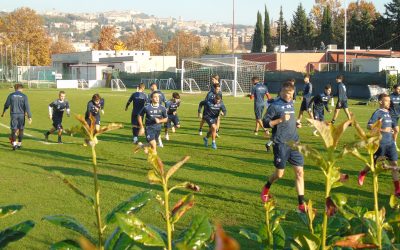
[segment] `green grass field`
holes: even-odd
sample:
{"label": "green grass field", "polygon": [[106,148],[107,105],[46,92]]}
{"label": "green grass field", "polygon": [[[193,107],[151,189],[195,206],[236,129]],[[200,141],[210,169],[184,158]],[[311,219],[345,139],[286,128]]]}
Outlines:
{"label": "green grass field", "polygon": [[[222,118],[220,136],[217,140],[218,150],[203,147],[202,137],[198,133],[197,103],[205,97],[205,93],[200,95],[181,95],[182,105],[178,112],[180,117],[182,127],[174,134],[170,134],[170,141],[164,141],[164,148],[158,150],[159,155],[166,165],[171,165],[186,155],[190,155],[191,159],[174,177],[176,182],[186,180],[193,182],[201,186],[201,191],[195,194],[196,203],[194,207],[177,226],[186,225],[193,214],[206,213],[213,223],[220,222],[228,233],[239,241],[243,249],[255,249],[254,245],[238,233],[240,228],[249,228],[254,230],[264,221],[264,211],[259,195],[268,175],[274,171],[271,153],[266,153],[264,146],[266,139],[261,136],[253,136],[254,124],[253,103],[247,98],[223,97],[229,116]],[[0,120],[0,204],[22,204],[26,206],[21,212],[0,221],[0,229],[27,219],[32,219],[37,223],[34,229],[23,240],[10,244],[6,249],[47,249],[51,243],[67,238],[76,238],[76,234],[40,220],[45,215],[65,214],[73,216],[84,223],[95,236],[94,214],[85,201],[72,192],[57,178],[52,175],[51,171],[60,171],[71,179],[83,190],[87,193],[93,194],[93,186],[90,148],[82,146],[82,139],[78,137],[63,136],[63,145],[43,143],[43,133],[50,128],[51,122],[48,118],[48,104],[59,96],[56,89],[34,89],[25,91],[29,98],[33,115],[33,124],[28,126],[24,132],[32,136],[25,136],[22,149],[16,152],[12,151],[8,141],[9,131],[9,113]],[[161,191],[156,187],[148,184],[146,176],[149,166],[143,152],[134,155],[132,151],[130,120],[130,111],[124,112],[125,103],[132,92],[112,92],[106,89],[101,90],[67,90],[67,98],[70,102],[72,114],[83,114],[90,98],[97,91],[106,100],[105,113],[102,117],[102,125],[112,122],[122,123],[125,128],[99,136],[97,151],[100,176],[102,211],[103,217],[116,205],[138,192],[149,188]],[[350,205],[361,205],[373,209],[372,178],[367,178],[363,188],[357,185],[357,173],[363,166],[361,162],[349,156],[339,163],[344,172],[350,174],[350,180],[342,187],[332,191],[347,194]],[[288,215],[283,224],[289,236],[294,230],[304,229],[295,213],[297,198],[294,186],[294,173],[289,167],[283,179],[273,185],[271,192],[276,196],[278,209],[288,210]],[[306,159],[305,174],[306,200],[312,199],[321,216],[323,211],[324,197],[323,174],[319,168]],[[393,190],[390,174],[383,174],[380,179],[380,205],[388,206],[389,197]],[[161,227],[163,219],[155,212],[156,202],[150,202],[138,215],[145,221]],[[322,139],[311,136],[313,129],[305,125],[299,132],[301,141],[322,150]],[[375,107],[368,106],[350,105],[350,110],[354,112],[361,124],[365,125]],[[345,133],[341,145],[354,139],[354,128],[349,128]],[[64,117],[63,126],[67,128],[77,124],[76,119]],[[11,89],[0,89],[0,103],[4,102]],[[174,197],[175,202],[184,192],[178,192]],[[49,141],[56,142],[57,137],[52,135]],[[338,121],[343,120],[345,114],[341,113]],[[170,99],[170,91],[165,94]],[[107,229],[107,235],[111,233],[111,229]],[[299,100],[295,106],[299,108]]]}

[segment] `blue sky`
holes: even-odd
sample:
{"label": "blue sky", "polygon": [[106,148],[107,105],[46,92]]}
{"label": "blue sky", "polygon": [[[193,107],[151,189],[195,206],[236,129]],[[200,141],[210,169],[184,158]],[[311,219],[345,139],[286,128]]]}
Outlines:
{"label": "blue sky", "polygon": [[[115,1],[105,0],[38,0],[35,1],[29,0],[3,0],[0,6],[1,10],[11,11],[16,8],[24,6],[29,7],[38,11],[52,10],[53,9],[66,12],[93,12],[115,10],[127,10],[132,9],[160,17],[173,17],[177,18],[182,17],[183,20],[200,20],[213,22],[232,23],[232,3],[235,1],[235,23],[240,24],[254,25],[256,21],[256,14],[258,9],[264,14],[264,6],[266,3],[271,18],[277,21],[280,6],[283,5],[283,11],[286,21],[290,20],[297,6],[301,2],[308,13],[313,5],[315,1],[311,0],[302,1],[297,0],[204,0],[119,0]],[[372,0],[379,12],[384,13],[384,3],[392,2],[391,0]],[[347,0],[348,4],[351,1]]]}

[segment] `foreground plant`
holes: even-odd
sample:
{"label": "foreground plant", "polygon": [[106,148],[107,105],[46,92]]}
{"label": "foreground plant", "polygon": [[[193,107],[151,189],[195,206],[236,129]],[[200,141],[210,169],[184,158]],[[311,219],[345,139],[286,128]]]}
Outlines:
{"label": "foreground plant", "polygon": [[[23,222],[22,222],[7,228],[1,231],[0,232],[0,249],[2,249],[6,247],[9,243],[16,241],[26,236],[31,229],[35,226],[35,224],[32,220],[28,220]],[[0,219],[7,217],[16,213],[24,207],[21,205],[8,205],[6,206],[0,206]]]}
{"label": "foreground plant", "polygon": [[169,183],[171,178],[190,157],[187,156],[170,168],[166,169],[163,163],[150,147],[142,146],[147,154],[151,168],[148,173],[148,179],[151,184],[158,185],[162,187],[163,192],[162,196],[156,197],[164,211],[159,211],[165,222],[166,232],[144,224],[134,215],[126,215],[118,214],[117,218],[120,226],[125,233],[135,240],[139,240],[136,233],[144,228],[151,230],[158,240],[158,246],[164,247],[169,250],[176,249],[199,249],[203,247],[210,238],[212,234],[212,228],[207,217],[203,215],[198,215],[194,216],[189,226],[174,240],[175,225],[189,209],[193,208],[194,202],[194,194],[189,194],[183,197],[172,207],[170,203],[170,198],[173,190],[184,189],[196,192],[200,190],[200,187],[190,182],[182,182],[171,187]]}
{"label": "foreground plant", "polygon": [[269,201],[264,203],[265,215],[265,224],[261,225],[258,231],[258,233],[254,233],[247,229],[240,229],[239,233],[247,238],[260,244],[261,249],[283,249],[285,245],[285,239],[286,235],[281,225],[280,224],[281,220],[285,219],[286,214],[280,210],[275,210],[275,199],[271,198]]}

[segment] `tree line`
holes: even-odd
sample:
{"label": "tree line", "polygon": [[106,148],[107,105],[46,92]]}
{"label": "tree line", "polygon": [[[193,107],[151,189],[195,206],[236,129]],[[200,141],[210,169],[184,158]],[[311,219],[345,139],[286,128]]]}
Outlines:
{"label": "tree line", "polygon": [[[271,21],[266,5],[263,20],[260,11],[257,12],[257,21],[255,27],[252,46],[252,52],[262,52],[264,45],[267,51],[273,51],[274,47],[281,44],[287,46],[289,50],[303,50],[324,49],[327,44],[337,44],[339,48],[343,48],[344,36],[344,28],[345,10],[341,4],[341,0],[316,0],[315,3],[308,16],[301,2],[298,6],[292,17],[290,25],[284,19],[281,5],[279,19],[275,22]],[[382,14],[377,11],[373,3],[362,0],[352,2],[346,7],[347,21],[347,47],[351,48],[355,46],[359,46],[363,49],[387,49],[400,50],[400,0],[393,0],[385,5],[385,12]]]}

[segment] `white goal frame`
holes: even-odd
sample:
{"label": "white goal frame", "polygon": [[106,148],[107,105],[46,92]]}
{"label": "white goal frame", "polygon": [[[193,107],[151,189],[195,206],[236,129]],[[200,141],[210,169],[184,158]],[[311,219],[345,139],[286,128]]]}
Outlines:
{"label": "white goal frame", "polygon": [[89,83],[84,79],[78,79],[78,87],[76,88],[80,89],[85,90],[89,89]]}
{"label": "white goal frame", "polygon": [[126,91],[126,87],[122,80],[120,79],[111,79],[111,90],[114,91]]}

